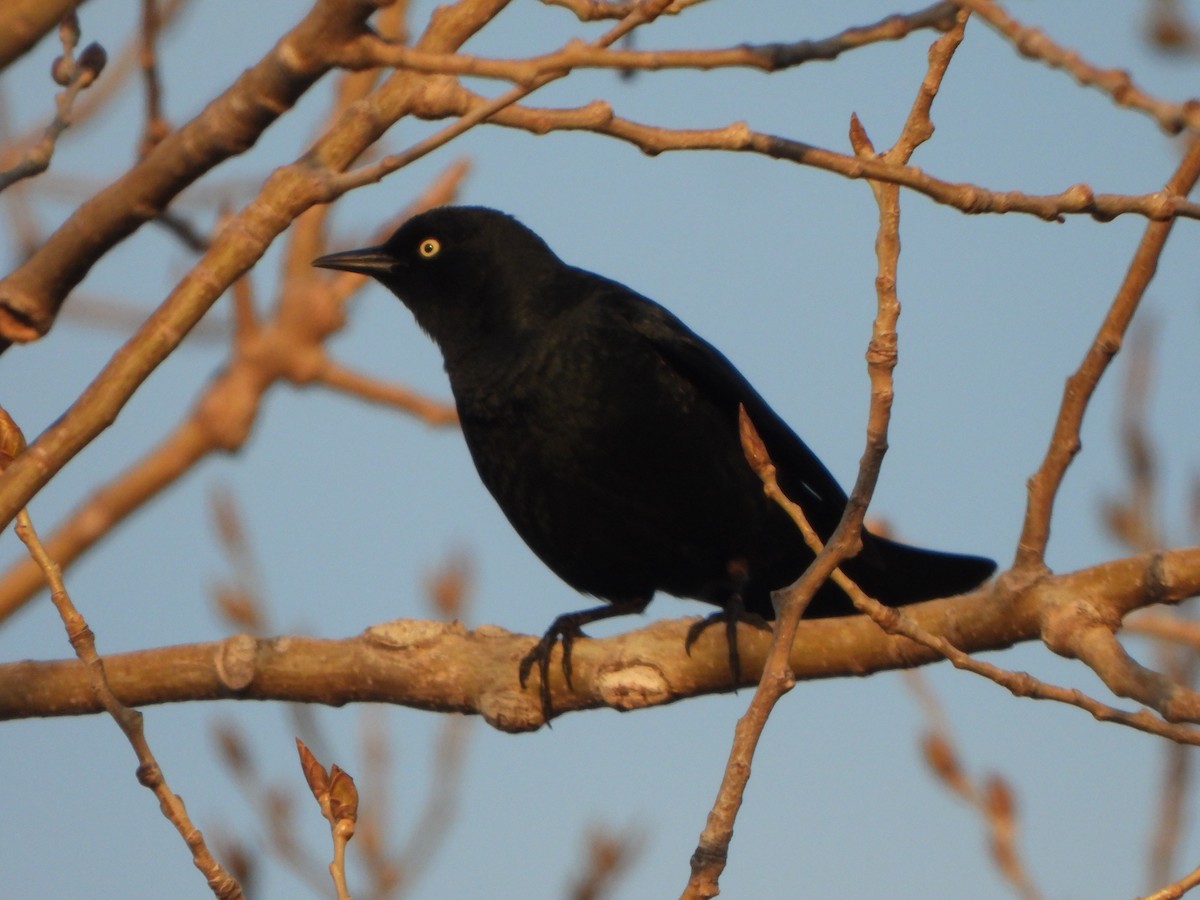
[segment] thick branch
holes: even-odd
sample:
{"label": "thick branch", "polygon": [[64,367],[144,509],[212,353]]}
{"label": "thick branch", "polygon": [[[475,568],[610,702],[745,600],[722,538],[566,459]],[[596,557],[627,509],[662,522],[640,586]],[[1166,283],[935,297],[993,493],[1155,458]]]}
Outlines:
{"label": "thick branch", "polygon": [[[458,625],[398,619],[344,640],[291,637],[258,640],[242,634],[220,642],[162,648],[108,656],[103,661],[115,695],[129,706],[228,698],[322,703],[383,702],[436,711],[479,714],[502,731],[537,729],[544,720],[536,688],[524,692],[517,682],[517,665],[535,639],[488,625],[471,632]],[[1132,610],[1157,602],[1175,602],[1200,592],[1200,546],[1126,558],[1062,576],[1049,576],[1019,594],[993,590],[906,607],[905,613],[920,627],[968,653],[1004,648],[1040,637],[1047,612],[1072,597],[1086,597],[1104,619],[1116,622]],[[727,649],[721,629],[709,629],[686,651],[683,644],[692,620],[659,621],[641,630],[609,638],[577,641],[573,650],[573,690],[564,685],[558,665],[550,666],[554,710],[561,712],[601,707],[634,709],[730,689]],[[798,681],[865,674],[938,662],[943,654],[908,639],[886,634],[865,615],[802,622],[790,651],[791,668]],[[82,665],[73,661],[23,662],[0,666],[0,719],[99,713]],[[767,657],[771,636],[747,625],[738,632],[744,685],[756,684]],[[1122,723],[1182,740],[1192,732],[1145,712],[1120,714]]]}

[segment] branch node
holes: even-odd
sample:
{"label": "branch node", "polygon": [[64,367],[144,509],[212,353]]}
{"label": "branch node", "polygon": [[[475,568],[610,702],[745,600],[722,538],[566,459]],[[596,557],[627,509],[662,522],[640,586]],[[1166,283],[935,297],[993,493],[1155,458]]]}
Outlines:
{"label": "branch node", "polygon": [[397,619],[369,627],[364,633],[366,640],[373,644],[395,650],[413,650],[429,647],[450,633],[465,634],[465,628],[461,623],[407,619]]}
{"label": "branch node", "polygon": [[250,685],[256,673],[257,663],[257,640],[250,635],[242,633],[231,636],[220,643],[214,661],[217,675],[222,685],[232,691],[241,691]]}
{"label": "branch node", "polygon": [[1065,597],[1047,604],[1041,618],[1041,637],[1048,649],[1060,656],[1073,659],[1079,657],[1079,644],[1083,636],[1093,628],[1102,627],[1111,632],[1111,628],[1094,605],[1082,597]]}
{"label": "branch node", "polygon": [[660,667],[643,662],[602,669],[597,675],[595,682],[596,689],[605,703],[612,708],[624,711],[652,706],[665,702],[671,695],[670,685]]}
{"label": "branch node", "polygon": [[541,706],[536,694],[507,688],[485,692],[478,697],[478,712],[489,725],[503,733],[518,733],[534,731],[540,728],[545,722]]}

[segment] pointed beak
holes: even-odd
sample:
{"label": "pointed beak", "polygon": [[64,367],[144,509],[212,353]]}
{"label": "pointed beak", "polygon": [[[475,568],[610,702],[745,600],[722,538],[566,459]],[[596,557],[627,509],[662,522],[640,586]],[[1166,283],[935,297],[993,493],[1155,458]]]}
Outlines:
{"label": "pointed beak", "polygon": [[382,247],[370,247],[362,249],[352,250],[326,255],[312,261],[313,266],[380,277],[390,274],[403,264]]}

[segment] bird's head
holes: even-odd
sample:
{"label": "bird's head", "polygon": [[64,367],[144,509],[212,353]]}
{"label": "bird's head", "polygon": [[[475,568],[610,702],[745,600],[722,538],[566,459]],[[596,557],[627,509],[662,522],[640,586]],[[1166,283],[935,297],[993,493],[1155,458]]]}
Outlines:
{"label": "bird's head", "polygon": [[313,261],[315,266],[371,275],[391,290],[412,312],[418,324],[435,339],[447,357],[491,336],[506,336],[527,325],[544,311],[538,288],[563,265],[539,236],[506,214],[488,208],[446,206],[410,218],[382,245],[326,255]]}

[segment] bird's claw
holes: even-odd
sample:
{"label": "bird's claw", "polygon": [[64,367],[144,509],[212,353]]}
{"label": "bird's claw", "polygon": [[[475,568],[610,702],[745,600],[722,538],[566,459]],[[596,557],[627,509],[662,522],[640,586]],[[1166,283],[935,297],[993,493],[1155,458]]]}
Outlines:
{"label": "bird's claw", "polygon": [[571,651],[576,638],[584,635],[577,624],[556,620],[537,643],[521,660],[518,671],[520,687],[524,688],[534,664],[537,663],[539,674],[539,691],[543,715],[548,725],[553,713],[552,698],[549,679],[549,667],[555,645],[561,640],[562,648],[562,668],[564,679],[568,689],[573,689],[572,674]]}
{"label": "bird's claw", "polygon": [[737,626],[740,621],[744,621],[759,629],[770,631],[772,626],[759,615],[745,611],[740,604],[731,604],[723,609],[691,624],[685,637],[685,651],[690,655],[691,647],[707,628],[719,622],[724,624],[732,682],[735,689],[739,686],[741,679],[740,655],[737,638]]}

